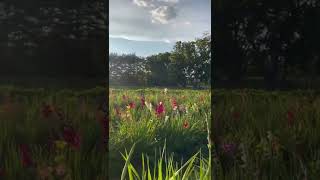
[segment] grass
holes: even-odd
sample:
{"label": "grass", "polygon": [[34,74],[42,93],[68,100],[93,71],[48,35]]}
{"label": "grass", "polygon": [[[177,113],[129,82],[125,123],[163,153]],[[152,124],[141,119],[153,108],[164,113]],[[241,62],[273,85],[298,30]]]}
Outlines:
{"label": "grass", "polygon": [[[110,168],[111,178],[119,177],[128,171],[126,178],[133,179],[181,179],[185,173],[185,179],[192,179],[196,177],[200,177],[204,180],[204,169],[210,169],[208,161],[209,153],[207,137],[208,133],[206,117],[210,117],[211,106],[210,101],[211,95],[209,90],[176,90],[170,89],[166,91],[163,89],[150,88],[152,89],[139,89],[135,90],[119,89],[111,89],[109,96],[110,102],[109,110],[111,115],[110,122]],[[131,149],[130,153],[125,153],[121,155],[127,149]],[[165,107],[162,112],[161,107]]]}
{"label": "grass", "polygon": [[[133,179],[210,179],[211,171],[211,149],[208,145],[208,125],[211,114],[211,96],[209,90],[167,90],[154,88],[148,89],[110,89],[109,98],[110,105],[107,104],[107,89],[99,88],[84,90],[31,89],[10,87],[0,87],[0,179],[63,179],[67,180],[110,179],[128,178]],[[131,153],[127,153],[125,149],[131,149]],[[142,96],[145,101],[142,105]]]}
{"label": "grass", "polygon": [[320,100],[318,91],[299,90],[295,91],[270,92],[244,89],[246,90],[218,90],[214,92],[213,100],[214,104],[213,110],[214,118],[213,130],[214,154],[213,158],[215,175],[216,179],[318,179],[320,170],[320,136],[318,131],[320,127]]}
{"label": "grass", "polygon": [[104,135],[97,115],[102,112],[98,108],[99,104],[105,102],[106,96],[106,92],[104,88],[99,88],[83,91],[79,91],[63,90],[54,92],[42,89],[21,89],[9,87],[2,87],[0,91],[0,179],[83,179],[106,179],[108,175],[108,164],[107,145],[103,144]]}

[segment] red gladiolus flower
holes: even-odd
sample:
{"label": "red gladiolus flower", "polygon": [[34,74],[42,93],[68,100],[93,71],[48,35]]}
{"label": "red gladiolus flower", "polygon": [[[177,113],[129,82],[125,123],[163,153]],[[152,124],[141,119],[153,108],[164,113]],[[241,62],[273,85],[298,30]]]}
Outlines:
{"label": "red gladiolus flower", "polygon": [[156,115],[159,116],[163,115],[163,114],[165,110],[164,106],[162,102],[160,102],[158,106],[157,104],[156,111]]}
{"label": "red gladiolus flower", "polygon": [[144,97],[141,97],[141,106],[144,107],[145,105],[145,101]]}
{"label": "red gladiolus flower", "polygon": [[288,110],[287,113],[287,121],[289,126],[292,127],[294,122],[294,113],[292,111]]}
{"label": "red gladiolus flower", "polygon": [[188,121],[185,121],[183,124],[183,126],[185,129],[189,128],[190,125],[189,125]]}
{"label": "red gladiolus flower", "polygon": [[130,102],[129,105],[130,109],[136,108],[135,107],[135,103],[134,102]]}
{"label": "red gladiolus flower", "polygon": [[73,128],[69,127],[64,127],[63,133],[63,137],[66,142],[74,148],[77,149],[81,148],[80,147],[80,136]]}
{"label": "red gladiolus flower", "polygon": [[19,146],[21,158],[21,162],[24,168],[25,167],[29,167],[33,165],[33,163],[30,153],[29,147],[27,145],[23,144],[19,145]]}
{"label": "red gladiolus flower", "polygon": [[173,99],[171,103],[173,110],[176,110],[178,107],[176,100],[177,99]]}
{"label": "red gladiolus flower", "polygon": [[54,111],[52,106],[50,105],[44,105],[42,108],[42,113],[45,118],[48,118],[53,112]]}

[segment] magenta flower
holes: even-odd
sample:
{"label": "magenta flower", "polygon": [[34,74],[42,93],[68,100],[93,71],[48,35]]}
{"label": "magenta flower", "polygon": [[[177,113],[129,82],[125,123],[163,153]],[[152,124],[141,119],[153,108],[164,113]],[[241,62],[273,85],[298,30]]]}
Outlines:
{"label": "magenta flower", "polygon": [[130,109],[134,109],[135,107],[135,103],[134,102],[130,102],[129,105]]}
{"label": "magenta flower", "polygon": [[66,142],[74,148],[77,149],[81,148],[80,147],[80,137],[79,133],[78,133],[71,127],[64,127],[63,133],[63,137]]}
{"label": "magenta flower", "polygon": [[165,110],[164,106],[162,102],[158,102],[160,103],[156,106],[156,115],[159,116],[164,115],[162,114],[166,111]]}
{"label": "magenta flower", "polygon": [[141,97],[140,101],[141,99],[141,106],[144,107],[145,105],[145,98],[143,97]]}

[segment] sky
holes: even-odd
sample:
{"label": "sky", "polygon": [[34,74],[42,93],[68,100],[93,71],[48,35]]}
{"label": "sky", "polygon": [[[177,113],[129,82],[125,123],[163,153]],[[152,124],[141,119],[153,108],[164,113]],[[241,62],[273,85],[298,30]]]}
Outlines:
{"label": "sky", "polygon": [[139,56],[146,56],[163,52],[171,51],[176,41],[190,41],[202,36],[206,32],[211,32],[211,0],[109,0],[109,53],[113,52],[121,54],[134,53]]}

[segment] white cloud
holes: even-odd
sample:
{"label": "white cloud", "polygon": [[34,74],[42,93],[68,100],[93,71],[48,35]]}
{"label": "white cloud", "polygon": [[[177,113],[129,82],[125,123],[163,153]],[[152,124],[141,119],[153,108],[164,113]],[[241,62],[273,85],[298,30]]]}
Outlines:
{"label": "white cloud", "polygon": [[177,16],[177,14],[175,8],[171,6],[161,6],[155,9],[150,11],[153,23],[168,24],[169,21]]}
{"label": "white cloud", "polygon": [[[144,7],[136,5],[133,0],[110,0],[110,10],[109,18],[110,22],[109,31],[109,36],[119,37],[136,41],[152,41],[169,42],[173,43],[178,40],[185,41],[189,41],[201,36],[204,31],[210,31],[211,14],[210,13],[210,4],[208,4],[208,0],[201,0],[197,1],[191,0],[181,0],[176,4],[169,3],[158,0],[143,0],[154,5],[154,7],[148,6],[149,7]],[[168,15],[170,10],[163,10],[157,9],[162,6],[174,7],[174,11],[173,16]],[[186,22],[191,22],[188,26]],[[153,11],[153,18],[151,11]]]}
{"label": "white cloud", "polygon": [[153,7],[154,5],[152,3],[153,0],[133,0],[133,3],[140,7]]}

